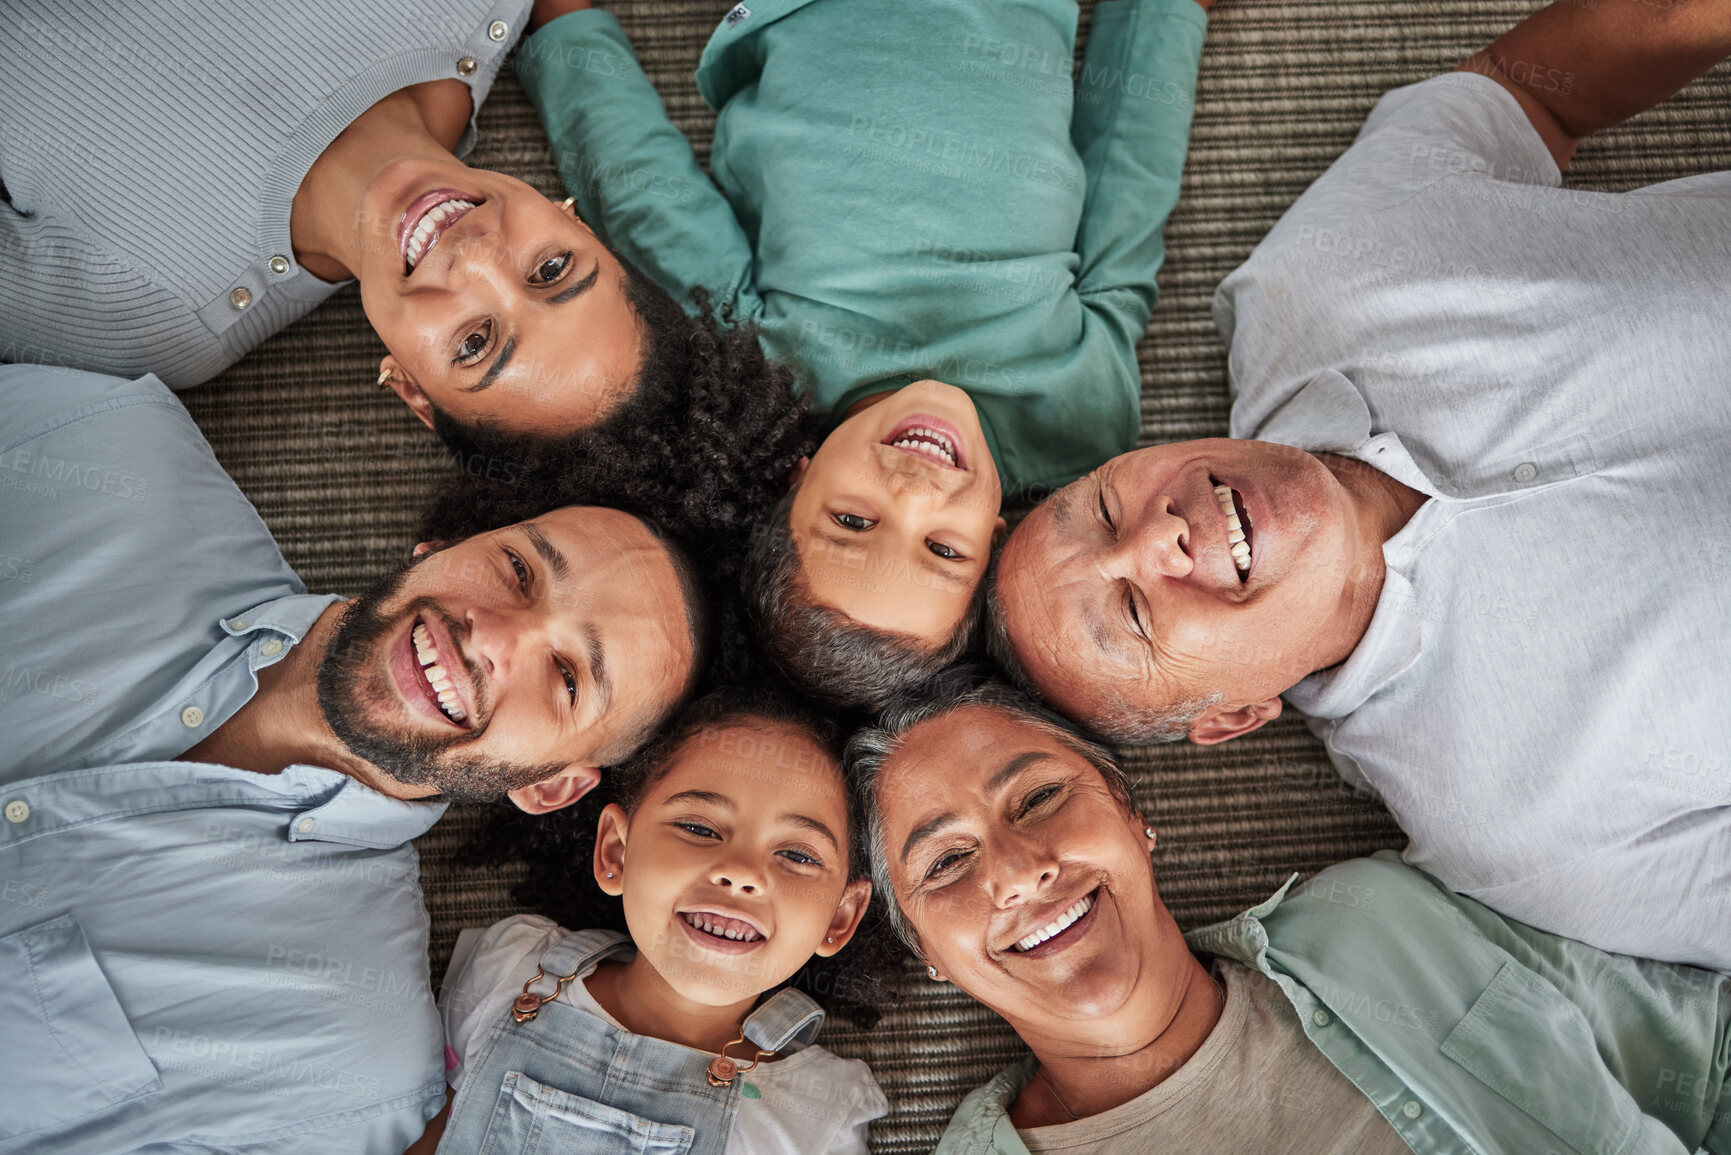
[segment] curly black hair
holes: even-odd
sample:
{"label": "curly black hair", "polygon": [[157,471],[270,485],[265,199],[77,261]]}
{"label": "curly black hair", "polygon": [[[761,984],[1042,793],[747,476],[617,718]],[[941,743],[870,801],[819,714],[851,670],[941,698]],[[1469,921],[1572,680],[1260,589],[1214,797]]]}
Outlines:
{"label": "curly black hair", "polygon": [[442,526],[486,489],[529,490],[552,497],[554,504],[606,505],[628,511],[659,525],[694,551],[706,577],[731,584],[752,531],[782,493],[797,461],[818,445],[820,425],[790,368],[764,354],[754,325],[736,323],[731,303],[717,309],[701,289],[694,294],[695,316],[689,316],[669,294],[621,257],[627,280],[626,293],[644,338],[644,352],[634,393],[600,424],[550,440],[508,434],[490,425],[464,425],[435,407],[433,426],[451,449],[460,469],[440,494],[428,519],[428,531],[443,537]]}
{"label": "curly black hair", "polygon": [[[600,812],[609,803],[618,803],[629,812],[670,767],[677,752],[692,739],[734,721],[761,720],[802,728],[825,749],[839,777],[842,726],[784,688],[764,680],[714,690],[694,701],[657,739],[605,775],[602,784],[570,808],[533,817],[507,804],[494,805],[465,857],[476,863],[525,862],[531,870],[512,890],[516,901],[569,927],[627,930],[620,901],[599,891],[592,876],[592,862]],[[902,951],[881,902],[875,895],[855,937],[832,958],[813,957],[785,984],[805,991],[828,1011],[868,1029],[881,1017],[881,1007],[895,998]],[[871,868],[856,800],[849,790],[849,879],[869,878]]]}

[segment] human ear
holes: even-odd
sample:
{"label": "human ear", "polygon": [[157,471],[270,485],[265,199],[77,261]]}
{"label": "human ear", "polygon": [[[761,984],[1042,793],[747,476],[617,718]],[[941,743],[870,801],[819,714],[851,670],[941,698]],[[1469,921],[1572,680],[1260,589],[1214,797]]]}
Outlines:
{"label": "human ear", "polygon": [[412,558],[418,560],[434,552],[444,549],[448,543],[442,540],[436,541],[424,541],[417,544],[412,551]]}
{"label": "human ear", "polygon": [[596,883],[603,892],[616,897],[622,894],[624,887],[624,858],[629,826],[629,816],[617,803],[610,803],[603,811],[598,822],[597,835],[592,861],[592,867]]}
{"label": "human ear", "polygon": [[802,455],[796,463],[787,483],[787,487],[790,492],[799,486],[811,465],[811,459],[809,455]]}
{"label": "human ear", "polygon": [[814,951],[819,957],[830,957],[843,949],[857,930],[868,906],[872,887],[868,880],[860,879],[849,882],[841,897],[826,933],[825,941]]}
{"label": "human ear", "polygon": [[549,779],[510,791],[506,794],[520,809],[529,814],[545,814],[571,805],[599,783],[601,774],[600,768],[595,766],[572,765]]}
{"label": "human ear", "polygon": [[1000,516],[995,519],[991,540],[991,548],[996,549],[1002,544],[1007,534],[1007,522],[1004,517]]}
{"label": "human ear", "polygon": [[1188,733],[1189,740],[1196,745],[1211,745],[1220,743],[1253,731],[1279,717],[1282,707],[1281,700],[1276,696],[1233,710],[1211,709],[1193,723]]}
{"label": "human ear", "polygon": [[387,354],[380,362],[380,385],[389,388],[403,400],[411,410],[429,429],[433,428],[432,404],[418,385],[394,356]]}

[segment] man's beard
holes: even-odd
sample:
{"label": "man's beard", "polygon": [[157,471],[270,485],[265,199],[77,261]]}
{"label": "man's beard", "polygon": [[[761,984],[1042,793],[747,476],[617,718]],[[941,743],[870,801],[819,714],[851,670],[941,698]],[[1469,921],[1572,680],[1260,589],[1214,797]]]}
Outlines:
{"label": "man's beard", "polygon": [[369,705],[391,708],[398,700],[382,648],[393,627],[415,612],[442,613],[430,599],[417,599],[390,616],[383,609],[398,594],[415,562],[378,580],[370,589],[347,604],[329,648],[320,661],[316,679],[318,701],[325,720],[350,752],[396,783],[412,786],[431,786],[454,801],[485,801],[501,798],[509,791],[549,779],[565,767],[563,763],[528,765],[452,753],[454,747],[473,737],[473,733],[446,736],[395,731],[374,723],[368,716]]}

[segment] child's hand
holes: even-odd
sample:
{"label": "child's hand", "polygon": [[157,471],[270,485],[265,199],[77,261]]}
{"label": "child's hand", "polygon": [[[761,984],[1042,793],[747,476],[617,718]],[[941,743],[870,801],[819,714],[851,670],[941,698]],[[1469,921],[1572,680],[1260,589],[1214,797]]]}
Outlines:
{"label": "child's hand", "polygon": [[570,12],[592,8],[592,0],[534,0],[530,20],[530,30],[534,31],[549,22]]}

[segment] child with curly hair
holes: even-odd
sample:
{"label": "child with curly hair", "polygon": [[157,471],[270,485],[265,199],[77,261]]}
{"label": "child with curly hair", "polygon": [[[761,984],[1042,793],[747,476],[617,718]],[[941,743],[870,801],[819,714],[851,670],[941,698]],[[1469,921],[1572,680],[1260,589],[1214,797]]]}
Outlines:
{"label": "child with curly hair", "polygon": [[[611,776],[612,795],[586,837],[568,822],[561,830],[544,823],[519,854],[531,861],[531,886],[521,895],[587,929],[574,932],[541,915],[518,915],[460,937],[443,993],[448,1079],[455,1092],[439,1151],[516,1153],[531,1132],[551,1147],[597,1155],[623,1151],[863,1153],[867,1125],[888,1108],[867,1067],[812,1045],[825,1014],[802,987],[868,1021],[887,941],[869,939],[842,958],[867,912],[871,890],[841,771],[834,728],[778,692],[729,690],[701,698],[669,733]],[[613,911],[590,912],[575,894],[581,873],[620,901]],[[622,921],[627,933],[594,927]]]}
{"label": "child with curly hair", "polygon": [[[757,538],[747,593],[764,645],[800,687],[835,703],[868,704],[942,666],[968,645],[979,617],[978,589],[997,536],[1000,490],[1018,499],[1064,483],[1136,444],[1141,384],[1135,349],[1154,305],[1164,222],[1177,200],[1209,0],[1105,0],[1094,7],[1085,58],[1074,60],[1079,6],[1072,0],[753,0],[729,10],[700,58],[696,87],[718,116],[708,176],[670,121],[614,18],[581,0],[538,0],[517,70],[547,129],[561,173],[586,222],[677,300],[704,290],[756,333],[774,361],[792,368],[818,416],[862,422],[845,449],[828,442],[792,475],[792,491]],[[713,441],[689,434],[667,460],[715,460]],[[688,423],[672,420],[654,438],[678,441]]]}

